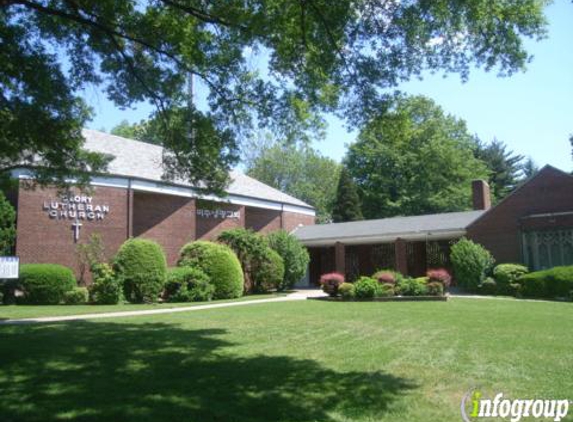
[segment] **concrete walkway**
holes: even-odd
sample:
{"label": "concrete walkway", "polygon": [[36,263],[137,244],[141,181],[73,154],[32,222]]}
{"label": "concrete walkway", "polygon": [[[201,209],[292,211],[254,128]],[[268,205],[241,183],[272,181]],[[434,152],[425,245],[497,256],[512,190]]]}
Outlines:
{"label": "concrete walkway", "polygon": [[196,311],[210,309],[242,306],[265,303],[305,300],[309,297],[324,296],[323,292],[319,290],[301,289],[282,297],[264,299],[246,300],[242,301],[212,304],[198,305],[186,307],[181,307],[132,311],[124,311],[100,313],[86,314],[63,316],[41,317],[32,318],[12,319],[0,321],[0,325],[15,325],[56,322],[110,318],[151,315],[168,314],[172,313]]}

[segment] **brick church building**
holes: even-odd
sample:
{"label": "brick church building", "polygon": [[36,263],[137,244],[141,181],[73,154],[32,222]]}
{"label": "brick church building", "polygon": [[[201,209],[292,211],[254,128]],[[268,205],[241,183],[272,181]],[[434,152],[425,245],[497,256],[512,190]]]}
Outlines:
{"label": "brick church building", "polygon": [[310,273],[310,283],[316,284],[321,274],[334,271],[346,274],[347,278],[353,279],[360,275],[370,275],[379,269],[390,268],[414,276],[424,275],[428,268],[450,267],[449,257],[451,245],[464,235],[487,248],[493,255],[498,263],[523,263],[533,270],[543,269],[561,265],[573,265],[573,176],[550,166],[545,166],[534,176],[520,185],[507,197],[492,207],[489,186],[485,181],[477,180],[472,184],[474,210],[470,211],[383,219],[300,227],[295,230],[295,234],[308,248],[311,256]]}
{"label": "brick church building", "polygon": [[162,147],[123,138],[92,130],[84,130],[85,148],[91,151],[114,155],[107,175],[92,177],[90,193],[82,193],[76,190],[63,195],[55,189],[45,188],[27,189],[33,175],[29,169],[13,169],[12,176],[18,180],[18,189],[10,196],[17,209],[17,228],[16,253],[22,263],[58,263],[78,270],[77,245],[86,242],[92,233],[100,233],[108,257],[112,257],[123,242],[130,237],[141,237],[155,240],[164,247],[169,265],[174,265],[181,247],[187,242],[200,239],[214,239],[222,230],[238,227],[250,228],[262,233],[280,229],[292,231],[300,225],[314,225],[315,211],[311,206],[264,184],[239,172],[231,172],[232,180],[225,198],[200,195],[186,182],[167,182],[162,179]]}

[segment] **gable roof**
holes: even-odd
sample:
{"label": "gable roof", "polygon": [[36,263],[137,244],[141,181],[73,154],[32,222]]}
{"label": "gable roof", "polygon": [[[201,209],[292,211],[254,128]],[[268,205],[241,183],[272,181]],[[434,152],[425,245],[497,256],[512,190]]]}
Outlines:
{"label": "gable roof", "polygon": [[516,188],[512,191],[498,203],[493,206],[487,210],[473,222],[469,225],[476,223],[484,218],[503,204],[507,202],[511,198],[515,196],[520,190],[535,180],[546,175],[550,173],[555,173],[561,176],[565,176],[569,178],[573,178],[572,175],[562,170],[548,164],[541,168],[538,172],[528,179],[524,180],[518,184]]}
{"label": "gable roof", "polygon": [[[142,142],[94,130],[84,129],[82,133],[85,139],[84,148],[90,151],[112,155],[115,157],[108,166],[108,171],[110,175],[123,177],[143,179],[155,182],[164,183],[162,161],[163,147]],[[227,194],[237,195],[298,206],[313,209],[310,205],[254,179],[237,170],[232,170],[230,175],[232,180],[227,189]],[[193,188],[189,182],[182,180],[176,180],[167,183]]]}
{"label": "gable roof", "polygon": [[482,215],[486,211],[478,210],[477,211],[455,212],[415,216],[398,217],[370,220],[299,227],[293,233],[302,243],[309,246],[318,245],[326,246],[339,242],[347,244],[360,243],[389,242],[399,238],[413,240],[436,239],[446,239],[464,235],[466,227]]}

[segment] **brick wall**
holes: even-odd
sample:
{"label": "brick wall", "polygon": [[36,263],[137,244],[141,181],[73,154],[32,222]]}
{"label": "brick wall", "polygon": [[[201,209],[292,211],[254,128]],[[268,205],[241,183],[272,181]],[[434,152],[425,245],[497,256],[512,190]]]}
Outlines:
{"label": "brick wall", "polygon": [[196,217],[196,239],[207,240],[214,240],[224,230],[235,228],[245,227],[245,207],[241,206],[224,203],[216,203],[212,202],[198,201],[197,204],[197,209],[203,210],[214,211],[218,210],[234,212],[240,212],[240,218],[224,218],[209,216],[210,217],[198,215]]}
{"label": "brick wall", "polygon": [[[56,189],[43,189],[29,190],[22,187],[25,182],[21,182],[18,198],[17,236],[16,247],[16,254],[20,257],[21,263],[56,263],[68,266],[78,272],[78,265],[72,227],[74,220],[66,219],[51,219],[43,208],[44,201],[61,200]],[[97,221],[82,220],[79,243],[83,243],[87,241],[92,233],[99,233],[102,237],[107,257],[111,258],[127,237],[127,191],[123,189],[104,187],[94,187],[91,196],[94,204],[106,205],[110,206],[110,211],[103,220]]]}
{"label": "brick wall", "polygon": [[288,232],[290,232],[296,228],[301,224],[306,226],[307,225],[315,225],[315,217],[310,215],[294,213],[295,212],[288,212],[284,211],[283,214],[283,228]]}
{"label": "brick wall", "polygon": [[133,236],[146,238],[154,240],[162,245],[166,254],[168,265],[173,266],[177,261],[181,247],[185,244],[195,239],[195,214],[196,208],[194,199],[182,197],[151,193],[135,192],[134,197],[133,220]]}
{"label": "brick wall", "polygon": [[245,227],[263,233],[274,231],[281,229],[282,221],[281,211],[250,207],[246,207],[245,212],[246,214]]}
{"label": "brick wall", "polygon": [[[545,167],[536,176],[467,228],[467,234],[469,238],[483,245],[492,252],[498,262],[522,262],[520,232],[526,223],[524,217],[536,214],[567,212],[573,211],[573,177],[552,167]],[[537,229],[546,228],[555,228],[555,222],[552,218],[535,222]]]}

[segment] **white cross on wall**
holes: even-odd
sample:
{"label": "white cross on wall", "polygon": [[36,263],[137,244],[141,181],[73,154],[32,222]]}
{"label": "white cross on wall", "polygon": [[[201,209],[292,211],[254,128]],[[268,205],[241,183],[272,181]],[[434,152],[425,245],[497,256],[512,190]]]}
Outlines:
{"label": "white cross on wall", "polygon": [[79,240],[80,230],[82,226],[82,222],[81,224],[77,219],[72,225],[74,233],[74,241],[76,242]]}

